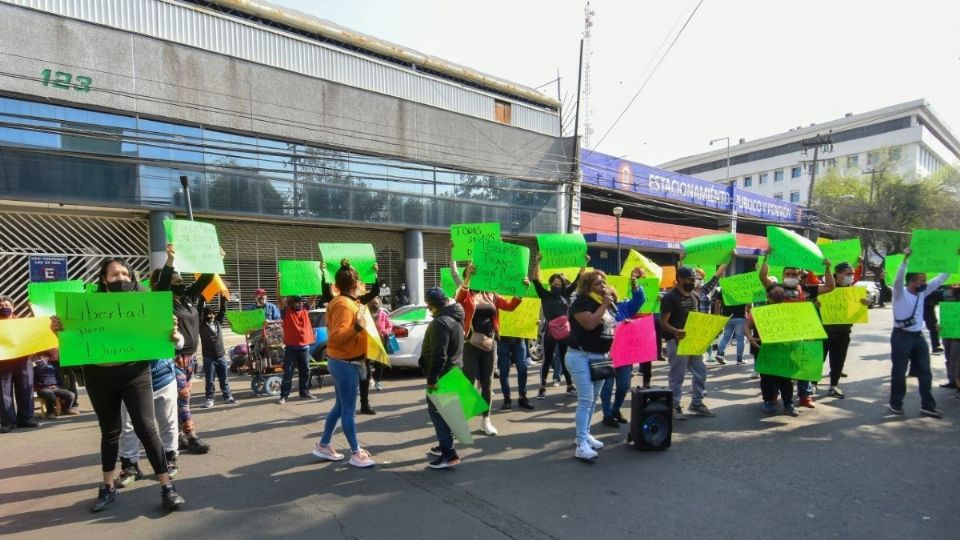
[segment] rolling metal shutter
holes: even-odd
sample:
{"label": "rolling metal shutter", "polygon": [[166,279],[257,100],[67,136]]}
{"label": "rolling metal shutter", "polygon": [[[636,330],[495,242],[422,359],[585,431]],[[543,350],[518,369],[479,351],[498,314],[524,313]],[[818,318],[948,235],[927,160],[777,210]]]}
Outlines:
{"label": "rolling metal shutter", "polygon": [[124,259],[144,278],[149,274],[148,221],[142,218],[128,217],[64,215],[16,209],[0,211],[0,294],[13,297],[16,313],[20,316],[28,315],[27,288],[30,278],[29,255],[67,256],[68,279],[89,282],[96,281],[100,265],[105,258],[114,257]]}

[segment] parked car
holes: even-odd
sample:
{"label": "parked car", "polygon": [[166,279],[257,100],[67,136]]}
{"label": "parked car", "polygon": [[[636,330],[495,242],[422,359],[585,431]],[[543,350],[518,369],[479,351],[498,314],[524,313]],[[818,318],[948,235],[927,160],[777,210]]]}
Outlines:
{"label": "parked car", "polygon": [[867,294],[866,298],[869,303],[868,308],[872,309],[878,304],[880,296],[880,289],[878,284],[873,281],[858,281],[855,286],[867,289]]}
{"label": "parked car", "polygon": [[432,315],[425,304],[416,304],[398,308],[389,314],[390,319],[393,323],[393,332],[397,339],[399,346],[398,352],[389,355],[392,368],[418,368],[422,344],[427,327],[432,320]]}

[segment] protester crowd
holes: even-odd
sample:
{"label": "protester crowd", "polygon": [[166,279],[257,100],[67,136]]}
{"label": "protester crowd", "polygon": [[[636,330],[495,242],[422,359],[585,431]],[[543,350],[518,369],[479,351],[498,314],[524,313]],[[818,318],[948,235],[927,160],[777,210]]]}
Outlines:
{"label": "protester crowd", "polygon": [[[780,339],[764,323],[763,314],[795,304],[810,304],[820,318],[828,295],[855,285],[864,272],[862,259],[834,264],[823,256],[820,269],[786,265],[772,272],[770,261],[779,254],[771,247],[758,269],[755,286],[758,295],[746,302],[734,301],[724,290],[723,282],[737,254],[728,252],[714,269],[679,260],[671,286],[649,290],[642,285],[653,268],[643,263],[620,270],[627,289],[618,292],[614,276],[589,268],[586,254],[575,276],[552,271],[542,276],[540,253],[530,276],[514,276],[541,302],[540,331],[542,354],[536,399],[545,400],[551,368],[555,386],[563,376],[567,394],[578,398],[572,425],[575,458],[595,460],[604,444],[590,433],[598,399],[601,403],[602,425],[613,429],[629,422],[622,409],[636,368],[645,389],[650,386],[652,361],[665,360],[669,366],[668,385],[673,397],[673,420],[715,416],[705,401],[710,364],[725,364],[727,348],[734,342],[737,365],[746,364],[747,344],[755,360],[753,378],[759,378],[759,413],[798,416],[798,408],[814,409],[822,364],[829,366],[829,397],[845,398],[841,385],[854,323],[816,322],[825,337]],[[191,414],[191,381],[199,369],[205,377],[204,409],[214,406],[219,388],[222,403],[236,403],[228,376],[229,357],[224,346],[226,296],[206,298],[203,293],[216,276],[202,273],[188,286],[176,270],[176,246],[168,246],[166,264],[149,276],[150,291],[171,291],[174,315],[167,330],[174,356],[144,361],[83,365],[83,384],[101,430],[101,482],[93,511],[100,512],[116,501],[118,490],[144,477],[139,465],[141,446],[160,484],[163,507],[174,510],[185,502],[171,481],[181,472],[177,460],[180,450],[203,455],[210,450]],[[369,401],[369,387],[379,390],[393,326],[383,304],[383,287],[377,283],[366,285],[349,258],[337,262],[332,283],[323,282],[317,296],[282,295],[284,277],[278,273],[277,305],[268,301],[266,289],[257,289],[247,310],[262,310],[266,321],[279,321],[283,334],[283,376],[279,404],[289,400],[295,371],[299,372],[298,397],[314,400],[309,388],[309,349],[316,339],[308,311],[315,305],[326,304],[326,366],[334,383],[333,401],[311,454],[324,461],[346,460],[334,445],[334,430],[340,425],[349,451],[349,464],[362,469],[375,466],[374,457],[359,444],[357,414],[376,414]],[[528,352],[525,338],[502,334],[501,313],[515,311],[526,299],[477,288],[481,261],[469,261],[462,275],[451,257],[456,293],[433,287],[423,295],[430,317],[419,362],[426,378],[427,412],[438,436],[428,466],[439,470],[462,463],[454,441],[471,437],[462,430],[471,418],[451,415],[442,397],[448,378],[463,373],[480,406],[479,431],[490,437],[499,434],[493,422],[493,377],[498,370],[503,410],[536,408],[528,397]],[[950,389],[960,382],[960,339],[939,337],[933,304],[960,302],[960,282],[942,288],[951,275],[907,271],[912,249],[906,248],[892,285],[893,319],[889,413],[902,416],[907,376],[917,377],[923,416],[942,418],[931,390],[930,347],[922,331],[927,327],[935,354],[945,350]],[[1,432],[37,427],[33,393],[42,401],[46,419],[80,414],[77,368],[60,366],[57,348],[0,362],[3,399]],[[647,317],[651,321],[654,356],[616,364],[621,330]],[[142,291],[144,287],[125,260],[107,259],[101,265],[94,292],[108,294]],[[779,372],[764,365],[813,350],[820,360],[811,376]],[[717,325],[704,344],[720,343],[703,351],[688,349],[705,320]],[[0,321],[15,319],[13,300],[0,296]],[[686,409],[682,406],[684,384],[689,371],[692,390]],[[510,380],[510,369],[517,369],[517,399],[514,403]],[[51,330],[62,333],[64,322],[52,316]],[[405,286],[394,302],[410,303]]]}

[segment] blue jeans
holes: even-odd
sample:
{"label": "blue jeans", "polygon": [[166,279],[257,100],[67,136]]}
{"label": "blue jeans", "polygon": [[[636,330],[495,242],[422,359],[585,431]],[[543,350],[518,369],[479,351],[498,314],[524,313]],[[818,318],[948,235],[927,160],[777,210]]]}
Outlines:
{"label": "blue jeans", "polygon": [[448,456],[454,453],[454,441],[453,434],[448,425],[438,411],[432,401],[428,397],[427,401],[428,405],[428,414],[434,426],[441,452],[444,456]]}
{"label": "blue jeans", "polygon": [[299,373],[299,379],[298,383],[300,396],[308,395],[309,373],[308,347],[295,347],[287,346],[284,350],[284,354],[283,377],[281,387],[281,397],[285,398],[289,396],[292,386],[293,373],[295,366]]}
{"label": "blue jeans", "polygon": [[360,368],[353,364],[332,358],[328,358],[328,370],[334,382],[335,396],[335,404],[326,418],[324,431],[320,441],[323,445],[329,444],[338,420],[340,421],[346,438],[352,452],[357,452],[360,448],[356,432],[355,417],[360,379]]}
{"label": "blue jeans", "polygon": [[590,353],[570,347],[565,358],[565,364],[572,377],[577,390],[577,407],[575,415],[576,427],[576,442],[578,446],[585,442],[590,433],[590,426],[596,403],[597,397],[605,381],[592,381],[590,375],[589,360],[598,359],[605,355],[598,353]]}
{"label": "blue jeans", "polygon": [[205,382],[205,398],[209,400],[213,399],[215,394],[214,379],[215,377],[219,379],[220,389],[224,399],[231,397],[231,392],[227,373],[228,359],[225,355],[219,358],[203,357],[203,367]]}
{"label": "blue jeans", "polygon": [[727,346],[731,339],[735,336],[736,340],[737,359],[739,360],[743,358],[745,343],[744,327],[746,320],[745,318],[730,318],[726,324],[720,341],[718,345],[718,355],[724,355]]}
{"label": "blue jeans", "polygon": [[518,378],[518,391],[521,398],[526,397],[526,389],[528,373],[527,361],[527,353],[524,341],[519,339],[515,340],[508,338],[504,338],[499,342],[497,352],[497,357],[500,376],[499,378],[502,392],[504,399],[510,399],[511,396],[510,391],[509,376],[511,363],[515,364],[517,368]]}
{"label": "blue jeans", "polygon": [[[632,365],[628,365],[615,368],[615,377],[603,381],[603,385],[600,392],[601,406],[604,417],[616,416],[621,413],[621,408],[631,384],[632,370]],[[616,384],[616,393],[611,407],[611,400],[614,384]]]}
{"label": "blue jeans", "polygon": [[893,330],[890,340],[891,342],[892,358],[890,404],[898,409],[902,408],[906,390],[906,375],[909,367],[913,373],[917,376],[922,408],[931,409],[936,407],[936,403],[931,391],[932,381],[932,375],[930,367],[930,355],[928,343],[920,332],[914,334]]}

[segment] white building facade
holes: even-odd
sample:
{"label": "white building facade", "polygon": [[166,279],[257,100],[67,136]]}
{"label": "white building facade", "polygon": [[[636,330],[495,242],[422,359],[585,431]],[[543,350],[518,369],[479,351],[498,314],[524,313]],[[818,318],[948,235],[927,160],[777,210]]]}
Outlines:
{"label": "white building facade", "polygon": [[716,150],[675,160],[659,165],[662,168],[720,183],[736,182],[737,188],[802,205],[807,205],[815,148],[809,145],[804,152],[804,143],[830,138],[831,145],[821,145],[817,157],[817,178],[832,169],[841,174],[867,174],[884,164],[889,172],[915,177],[924,177],[946,166],[960,164],[960,141],[936,115],[925,100],[916,100],[861,114],[848,114],[843,118],[824,123],[790,129],[786,132],[753,141],[741,141],[730,146],[728,171],[726,145],[722,142]]}

